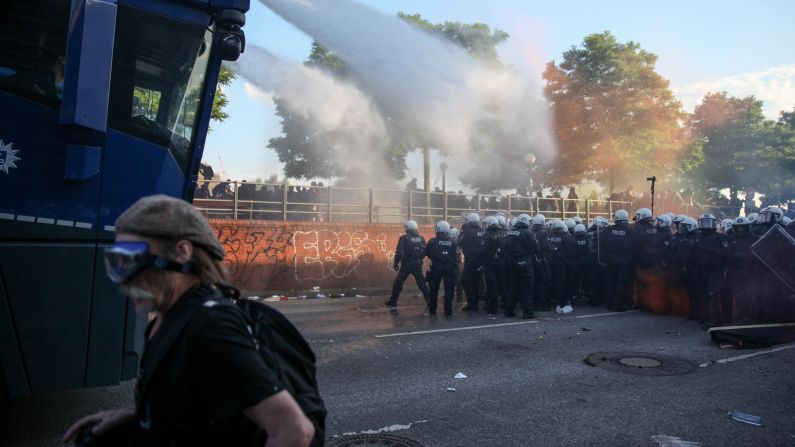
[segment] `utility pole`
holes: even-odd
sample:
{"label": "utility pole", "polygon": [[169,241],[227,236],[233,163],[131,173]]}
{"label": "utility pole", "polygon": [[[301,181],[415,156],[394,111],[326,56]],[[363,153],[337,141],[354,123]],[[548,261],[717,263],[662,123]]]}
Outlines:
{"label": "utility pole", "polygon": [[652,216],[654,216],[654,208],[655,188],[655,184],[657,180],[656,177],[657,176],[654,176],[646,178],[646,180],[651,182],[651,206]]}

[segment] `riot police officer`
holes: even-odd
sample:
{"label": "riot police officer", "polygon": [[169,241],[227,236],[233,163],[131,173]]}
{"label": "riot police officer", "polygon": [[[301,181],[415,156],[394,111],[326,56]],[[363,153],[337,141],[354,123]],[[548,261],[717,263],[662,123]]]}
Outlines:
{"label": "riot police officer", "polygon": [[454,293],[457,282],[459,257],[457,252],[458,247],[455,241],[451,239],[451,231],[449,223],[445,221],[439,221],[436,226],[436,236],[428,241],[426,248],[426,253],[430,260],[430,269],[428,273],[428,280],[430,289],[428,303],[429,315],[436,315],[437,302],[440,283],[444,280],[444,316],[451,316]]}
{"label": "riot police officer", "polygon": [[589,268],[586,272],[585,288],[588,304],[600,306],[604,304],[605,298],[605,262],[602,258],[601,235],[609,225],[609,221],[605,218],[601,216],[597,216],[588,229],[589,253]]}
{"label": "riot police officer", "polygon": [[535,308],[548,309],[552,306],[549,298],[550,278],[551,276],[548,261],[549,244],[548,237],[548,232],[546,228],[546,220],[544,214],[538,214],[532,218],[532,232],[535,237],[539,247],[539,252],[533,261],[534,275],[533,279],[534,287],[533,294]]}
{"label": "riot police officer", "polygon": [[501,292],[499,283],[500,281],[500,273],[503,269],[504,265],[503,260],[503,239],[498,219],[494,216],[489,216],[484,219],[483,223],[486,230],[483,239],[483,247],[481,251],[481,259],[478,263],[484,272],[486,287],[486,309],[489,314],[496,314],[498,307],[498,296]]}
{"label": "riot police officer", "polygon": [[476,213],[470,213],[467,217],[459,238],[459,246],[461,247],[464,257],[464,266],[461,279],[462,284],[466,298],[468,304],[461,310],[468,311],[477,311],[479,307],[479,296],[480,275],[478,262],[482,248],[482,240],[484,233],[480,227],[480,216]]}
{"label": "riot police officer", "polygon": [[527,214],[522,214],[517,217],[515,228],[507,233],[505,241],[505,248],[508,282],[512,287],[508,294],[508,299],[506,303],[506,318],[515,316],[516,299],[519,299],[523,313],[522,318],[528,319],[536,317],[533,308],[533,293],[534,259],[539,253],[539,246],[533,233],[530,229],[531,219]]}
{"label": "riot police officer", "polygon": [[394,281],[390,298],[385,304],[387,307],[396,307],[398,298],[405,282],[409,275],[413,275],[418,286],[421,291],[426,302],[428,301],[428,288],[423,275],[422,268],[423,260],[425,256],[425,241],[419,233],[417,223],[413,220],[409,220],[404,224],[405,234],[400,237],[395,251],[394,266],[398,273]]}
{"label": "riot police officer", "polygon": [[[698,288],[698,270],[694,260],[694,248],[698,240],[698,225],[696,220],[688,216],[682,216],[678,224],[678,231],[673,238],[671,242],[670,259],[670,265],[672,266],[680,285],[684,288],[690,302],[697,298]],[[699,320],[699,309],[691,304],[687,320]]]}
{"label": "riot police officer", "polygon": [[552,234],[548,237],[549,244],[548,259],[551,276],[551,287],[553,299],[558,307],[562,307],[570,303],[571,297],[566,294],[570,289],[568,283],[567,275],[569,267],[569,262],[574,258],[575,243],[573,238],[568,232],[567,224],[563,221],[558,220],[554,221]]}
{"label": "riot police officer", "polygon": [[[720,293],[724,270],[723,260],[727,257],[729,244],[728,240],[725,234],[717,232],[718,223],[716,218],[712,214],[706,213],[699,218],[698,223],[700,234],[697,242],[694,247],[694,259],[698,281],[696,296],[691,298],[691,305],[698,309],[699,322],[708,327],[730,320],[731,309],[721,309]],[[730,300],[722,304],[728,306]]]}
{"label": "riot police officer", "polygon": [[602,234],[603,240],[601,244],[605,255],[607,279],[607,286],[606,297],[608,310],[622,312],[626,310],[626,306],[629,300],[629,289],[632,279],[632,267],[631,263],[632,245],[628,214],[624,209],[616,211],[614,216],[615,224],[607,228]]}
{"label": "riot police officer", "polygon": [[574,255],[574,260],[570,263],[569,276],[569,283],[571,284],[570,295],[574,299],[580,299],[585,300],[587,297],[586,291],[585,279],[590,277],[591,262],[590,243],[586,228],[583,224],[576,224],[574,231],[574,240],[575,244]]}
{"label": "riot police officer", "polygon": [[647,208],[641,208],[637,210],[634,218],[635,222],[632,232],[632,244],[633,248],[632,259],[634,278],[634,288],[637,298],[637,304],[644,306],[649,300],[648,292],[650,292],[649,285],[656,257],[655,248],[655,237],[657,232],[657,228],[652,221],[653,217],[651,211]]}

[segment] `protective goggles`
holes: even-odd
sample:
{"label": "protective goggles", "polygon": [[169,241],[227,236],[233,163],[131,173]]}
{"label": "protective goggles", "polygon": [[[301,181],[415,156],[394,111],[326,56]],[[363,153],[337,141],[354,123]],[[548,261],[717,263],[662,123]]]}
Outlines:
{"label": "protective goggles", "polygon": [[182,264],[170,260],[165,257],[151,254],[148,243],[141,241],[133,242],[116,242],[111,246],[104,249],[104,258],[107,276],[115,283],[121,283],[143,270],[152,267],[164,270],[190,274],[195,268],[192,262]]}

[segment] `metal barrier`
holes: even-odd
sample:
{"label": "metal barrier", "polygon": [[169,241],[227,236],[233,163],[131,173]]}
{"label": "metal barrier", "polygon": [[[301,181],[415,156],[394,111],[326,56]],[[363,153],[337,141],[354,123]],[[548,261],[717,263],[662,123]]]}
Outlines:
{"label": "metal barrier", "polygon": [[193,203],[207,218],[228,219],[336,222],[402,223],[408,219],[413,219],[422,224],[430,224],[443,219],[454,225],[462,224],[467,214],[475,212],[481,215],[501,213],[507,217],[516,216],[523,213],[534,215],[540,212],[548,218],[565,218],[580,216],[587,222],[597,216],[611,217],[616,209],[625,208],[632,213],[632,203],[625,201],[533,197],[516,195],[460,194],[455,193],[352,188],[332,186],[294,186],[283,184],[236,182],[212,182],[201,182],[196,192]]}

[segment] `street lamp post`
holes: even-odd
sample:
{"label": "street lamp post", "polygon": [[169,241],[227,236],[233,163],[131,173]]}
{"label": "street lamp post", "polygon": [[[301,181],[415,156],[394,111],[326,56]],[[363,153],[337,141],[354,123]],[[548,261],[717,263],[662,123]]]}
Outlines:
{"label": "street lamp post", "polygon": [[446,222],[448,215],[448,206],[446,184],[446,170],[448,169],[448,165],[445,161],[440,164],[440,168],[442,172],[442,182],[443,204],[443,218]]}
{"label": "street lamp post", "polygon": [[529,204],[533,196],[533,173],[532,171],[537,158],[533,152],[528,152],[525,157],[525,161],[527,165],[528,171],[529,183],[528,197]]}

